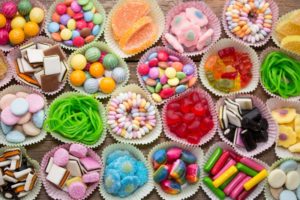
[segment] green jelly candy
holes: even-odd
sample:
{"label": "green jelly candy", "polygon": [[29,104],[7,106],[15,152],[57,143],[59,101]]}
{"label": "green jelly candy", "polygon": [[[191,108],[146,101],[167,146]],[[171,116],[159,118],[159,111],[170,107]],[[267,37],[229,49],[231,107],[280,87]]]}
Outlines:
{"label": "green jelly candy", "polygon": [[147,90],[152,93],[155,93],[155,89],[154,88],[150,86],[146,86]]}
{"label": "green jelly candy", "polygon": [[222,149],[220,147],[216,148],[216,149],[210,157],[208,161],[206,162],[204,166],[204,171],[208,173],[210,172],[210,171],[218,160],[219,158],[222,154]]}
{"label": "green jelly candy", "polygon": [[237,163],[236,166],[238,170],[243,172],[248,175],[252,177],[256,176],[258,173],[258,172],[241,163]]}
{"label": "green jelly candy", "polygon": [[209,177],[205,177],[203,180],[203,182],[217,197],[222,200],[225,199],[225,194],[221,189],[214,187],[213,182]]}

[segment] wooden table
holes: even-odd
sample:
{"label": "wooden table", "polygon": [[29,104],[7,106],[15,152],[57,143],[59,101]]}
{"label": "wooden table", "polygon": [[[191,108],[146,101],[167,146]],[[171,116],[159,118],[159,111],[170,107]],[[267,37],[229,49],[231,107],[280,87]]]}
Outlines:
{"label": "wooden table", "polygon": [[[48,135],[45,140],[37,144],[27,147],[28,152],[30,156],[40,162],[45,153],[54,147],[61,144],[61,143],[54,139],[49,135]],[[292,10],[299,8],[300,4],[299,0],[274,0],[277,2],[280,12],[280,16]],[[130,66],[130,70],[131,74],[129,83],[138,83],[135,73],[137,63],[142,54],[140,54],[132,58],[126,60]],[[270,165],[277,159],[275,155],[274,148],[274,144],[270,149],[255,157],[264,161]],[[205,2],[209,5],[216,15],[221,19],[221,15],[223,7],[224,0],[206,0]],[[165,13],[171,8],[181,2],[181,0],[158,0],[159,4]],[[158,139],[150,145],[137,147],[143,151],[146,157],[148,153],[155,145],[168,140],[162,132],[160,138]],[[108,134],[106,139],[104,143],[99,147],[94,150],[101,155],[103,149],[110,144],[117,142]],[[115,2],[115,0],[98,0],[103,4],[107,14],[109,13],[111,9]],[[260,86],[253,93],[264,100],[270,97],[264,92]],[[189,199],[208,199],[203,190],[199,188],[199,191],[192,197]],[[212,141],[202,147],[206,151],[213,144],[218,141],[220,141],[220,137],[216,134]],[[158,195],[154,189],[145,199],[153,200],[156,199],[160,199]],[[37,199],[43,200],[50,199],[43,188],[40,193]],[[97,189],[89,199],[103,199]],[[259,55],[262,49],[271,46],[275,46],[275,44],[270,40],[264,47],[256,49]],[[202,56],[198,56],[193,59],[198,66],[200,59],[201,61]],[[53,1],[51,0],[39,0],[45,3],[49,7]],[[68,91],[72,89],[67,85],[63,91]],[[56,97],[48,97],[49,103]],[[261,193],[258,199],[264,199],[263,193]],[[222,34],[222,38],[227,38],[223,30]],[[15,84],[16,82],[12,80],[11,84]],[[203,87],[199,83],[198,83],[199,87]],[[213,96],[216,101],[217,97]],[[103,37],[100,39],[103,41]]]}

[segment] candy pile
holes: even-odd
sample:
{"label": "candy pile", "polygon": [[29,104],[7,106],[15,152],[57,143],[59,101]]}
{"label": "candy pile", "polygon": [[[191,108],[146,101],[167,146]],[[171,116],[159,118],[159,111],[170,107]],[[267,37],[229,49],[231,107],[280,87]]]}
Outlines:
{"label": "candy pile", "polygon": [[151,132],[154,128],[156,124],[156,113],[155,106],[153,105],[143,97],[139,94],[131,92],[127,92],[125,93],[121,93],[115,97],[112,98],[108,106],[108,120],[107,122],[111,128],[113,133],[118,135],[127,139],[136,139],[141,138],[145,135]]}
{"label": "candy pile", "polygon": [[247,198],[261,181],[262,181],[266,178],[268,174],[266,169],[261,165],[255,161],[246,157],[242,157],[229,150],[225,150],[218,146],[213,153],[207,161],[204,166],[204,171],[210,175],[203,178],[203,183],[220,199],[224,199],[227,197],[238,200],[243,200]]}
{"label": "candy pile", "polygon": [[50,34],[52,39],[58,42],[62,42],[66,45],[72,47],[80,47],[84,45],[93,41],[100,34],[102,26],[104,22],[105,13],[100,13],[100,9],[95,6],[93,0],[64,0],[66,1],[56,4],[55,8],[55,12],[52,14],[51,21],[48,25],[47,29]]}
{"label": "candy pile", "polygon": [[99,162],[90,155],[89,151],[91,151],[82,145],[78,144],[73,144],[68,148],[58,148],[49,159],[46,166],[45,170],[46,176],[46,180],[50,182],[62,190],[68,193],[71,198],[76,199],[83,199],[86,195],[89,186],[95,183],[97,184],[100,176],[99,173],[101,166]]}
{"label": "candy pile", "polygon": [[259,110],[253,103],[251,98],[242,97],[240,98],[235,98],[234,100],[227,98],[224,101],[224,105],[220,106],[219,111],[219,120],[221,128],[225,137],[236,146],[244,148],[248,151],[251,151],[257,148],[257,143],[268,142],[268,122],[261,114]]}
{"label": "candy pile", "polygon": [[270,33],[272,29],[273,18],[272,11],[270,7],[270,3],[268,1],[256,0],[242,0],[244,1],[236,0],[230,0],[224,16],[229,30],[232,34],[244,41],[251,44],[254,44],[258,42],[264,41]]}
{"label": "candy pile", "polygon": [[25,141],[26,137],[33,137],[39,135],[43,126],[44,121],[45,113],[44,109],[45,105],[44,99],[40,95],[33,93],[18,92],[14,94],[7,94],[3,96],[0,100],[1,116],[1,123],[2,133],[4,134],[7,141],[13,143],[20,143]]}
{"label": "candy pile", "polygon": [[187,63],[183,63],[179,57],[170,54],[164,50],[155,51],[148,56],[147,61],[139,65],[137,69],[139,75],[146,86],[147,90],[152,94],[152,97],[155,102],[160,103],[164,100],[176,94],[182,93],[188,88],[193,86],[196,82],[196,70],[194,64]]}
{"label": "candy pile", "polygon": [[233,47],[228,47],[218,51],[217,54],[210,55],[207,59],[204,67],[206,76],[211,86],[215,88],[220,91],[227,93],[238,91],[246,87],[252,79],[252,69],[253,65],[251,60],[249,54],[245,52],[238,51]]}
{"label": "candy pile", "polygon": [[153,175],[154,181],[159,184],[163,191],[169,194],[175,195],[181,193],[183,188],[187,186],[186,184],[196,184],[200,179],[200,169],[197,163],[197,159],[195,155],[189,151],[183,149],[179,147],[173,147],[166,149],[160,149],[154,152],[152,156],[152,161],[153,167],[155,171]]}
{"label": "candy pile", "polygon": [[1,50],[0,51],[0,80],[3,80],[4,79],[6,75],[8,70],[8,66],[5,60],[6,58]]}
{"label": "candy pile", "polygon": [[115,54],[102,51],[97,47],[90,47],[83,53],[74,55],[71,59],[70,64],[73,69],[69,77],[72,85],[76,87],[82,87],[86,93],[93,94],[99,92],[101,92],[105,94],[109,94],[113,92],[118,84],[122,84],[126,80],[128,76],[127,72],[124,67],[125,66],[120,66],[121,64],[118,57]]}
{"label": "candy pile", "polygon": [[116,150],[109,154],[106,160],[106,163],[103,180],[104,180],[104,187],[107,193],[111,194],[111,195],[123,198],[127,197],[131,195],[141,187],[148,182],[148,170],[143,162],[134,157],[129,151],[125,150]]}
{"label": "candy pile", "polygon": [[67,70],[68,68],[66,62],[65,63],[66,58],[64,53],[61,49],[59,45],[53,45],[48,43],[38,42],[32,42],[20,47],[20,56],[16,58],[15,63],[16,70],[17,74],[21,81],[28,85],[41,88],[45,92],[50,92],[57,91],[65,78],[67,74]]}
{"label": "candy pile", "polygon": [[200,51],[207,46],[211,44],[214,30],[210,28],[209,29],[207,16],[200,10],[194,7],[189,7],[184,10],[177,15],[175,15],[171,23],[169,28],[169,32],[164,35],[166,40],[172,48],[181,53],[188,52],[192,52],[197,50]]}
{"label": "candy pile", "polygon": [[35,186],[37,181],[38,177],[36,170],[28,160],[26,155],[23,155],[21,150],[18,148],[11,148],[13,149],[8,149],[4,151],[5,152],[1,155],[0,166],[0,184],[1,196],[3,195],[4,199],[18,199],[24,197],[30,193]]}
{"label": "candy pile", "polygon": [[111,21],[111,25],[112,33],[114,38],[118,43],[121,49],[127,54],[133,54],[138,53],[148,48],[154,43],[157,38],[158,30],[156,23],[153,18],[150,14],[151,10],[149,3],[145,0],[125,0],[113,10]]}
{"label": "candy pile", "polygon": [[10,43],[12,45],[17,45],[22,43],[26,38],[33,37],[38,35],[40,31],[40,26],[44,19],[44,10],[38,7],[34,7],[30,1],[31,0],[20,0],[18,4],[13,1],[7,1],[1,4],[0,5],[0,45],[6,45]]}

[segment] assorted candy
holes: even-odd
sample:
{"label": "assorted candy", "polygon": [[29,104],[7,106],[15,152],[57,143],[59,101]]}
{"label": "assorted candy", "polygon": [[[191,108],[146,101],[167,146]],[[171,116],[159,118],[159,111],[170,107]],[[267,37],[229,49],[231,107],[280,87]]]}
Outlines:
{"label": "assorted candy", "polygon": [[95,153],[91,154],[91,150],[79,144],[73,144],[68,147],[64,148],[64,147],[59,148],[54,152],[51,155],[48,159],[44,171],[46,178],[48,182],[54,185],[59,189],[67,193],[73,199],[84,199],[86,196],[88,188],[92,186],[96,187],[99,181],[100,174],[99,173],[101,166],[100,159],[95,158]]}
{"label": "assorted candy", "polygon": [[187,187],[189,185],[198,183],[200,179],[200,169],[197,163],[197,157],[191,152],[182,148],[174,146],[169,148],[164,148],[156,150],[152,156],[152,162],[154,170],[153,179],[156,183],[160,185],[161,189],[168,194],[175,195],[184,192],[184,187]]}
{"label": "assorted candy", "polygon": [[141,78],[141,80],[149,92],[150,92],[153,99],[156,103],[161,103],[162,101],[182,92],[186,91],[190,87],[194,86],[197,80],[196,75],[197,73],[196,68],[193,63],[182,62],[183,59],[177,56],[170,53],[163,49],[159,49],[161,50],[156,50],[149,54],[146,61],[142,63],[137,67],[137,71]]}
{"label": "assorted candy", "polygon": [[127,150],[115,150],[106,157],[106,163],[104,171],[103,182],[106,192],[114,196],[124,198],[134,194],[135,190],[136,191],[148,182],[148,176],[149,172],[146,166],[143,162],[139,160]]}
{"label": "assorted candy", "polygon": [[25,198],[34,188],[38,180],[38,172],[35,165],[34,167],[31,162],[27,155],[22,152],[20,148],[10,148],[12,149],[7,149],[1,154],[0,167],[0,185],[1,195],[2,199],[18,199]]}
{"label": "assorted candy", "polygon": [[208,104],[207,97],[203,94],[197,91],[193,91],[187,93],[184,95],[167,103],[163,110],[165,114],[165,122],[164,122],[171,133],[184,140],[191,144],[199,144],[202,138],[212,130],[215,125],[213,120],[212,111]]}
{"label": "assorted candy", "polygon": [[6,61],[5,60],[6,58],[1,50],[0,51],[0,81],[4,79],[8,71],[8,66]]}
{"label": "assorted candy", "polygon": [[103,13],[103,10],[96,5],[93,0],[65,0],[56,4],[54,12],[52,14],[50,22],[47,26],[47,29],[52,39],[58,42],[63,42],[64,45],[71,47],[81,47],[88,43],[94,41],[99,35],[102,31],[103,24],[105,19],[105,13]]}
{"label": "assorted candy", "polygon": [[248,53],[240,51],[233,47],[227,47],[222,49],[221,49],[215,54],[209,56],[206,61],[204,66],[206,77],[212,87],[216,89],[225,93],[235,92],[247,87],[251,80],[253,75],[252,70],[253,65]]}
{"label": "assorted candy", "polygon": [[0,4],[1,9],[0,10],[0,45],[5,45],[9,44],[14,45],[18,45],[25,41],[25,39],[36,36],[40,33],[41,24],[43,23],[45,14],[43,9],[32,4],[30,0],[21,0],[17,3],[14,1],[6,1]]}
{"label": "assorted candy", "polygon": [[19,92],[7,94],[1,97],[0,101],[1,117],[1,126],[2,132],[5,136],[6,141],[12,143],[21,143],[25,141],[27,137],[34,137],[39,135],[42,131],[45,115],[45,108],[46,104],[44,98],[38,94],[35,93]]}
{"label": "assorted candy", "polygon": [[202,181],[219,199],[224,199],[230,197],[231,199],[242,200],[246,199],[255,189],[257,185],[265,179],[268,175],[268,173],[264,166],[263,166],[254,160],[249,158],[239,156],[231,150],[223,149],[221,147],[217,147],[209,158],[206,162],[204,166],[204,172],[208,174]]}

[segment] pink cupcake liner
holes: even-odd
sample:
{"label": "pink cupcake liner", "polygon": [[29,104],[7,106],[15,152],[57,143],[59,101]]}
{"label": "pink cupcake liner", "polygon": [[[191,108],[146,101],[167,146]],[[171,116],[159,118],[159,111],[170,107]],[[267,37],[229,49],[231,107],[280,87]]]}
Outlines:
{"label": "pink cupcake liner", "polygon": [[223,132],[218,121],[218,133],[222,140],[223,141],[227,144],[231,146],[240,154],[244,156],[251,157],[255,156],[265,151],[271,147],[275,141],[277,136],[278,130],[277,124],[276,123],[272,117],[271,114],[265,105],[262,100],[255,96],[248,94],[245,94],[241,95],[232,95],[228,97],[224,97],[218,100],[216,104],[217,112],[219,112],[220,105],[224,105],[224,101],[226,98],[233,99],[237,97],[247,97],[252,99],[253,105],[255,105],[261,113],[262,117],[264,117],[268,122],[269,127],[268,128],[268,141],[264,143],[257,143],[257,148],[254,150],[249,152],[244,148],[238,147],[236,146],[231,142],[223,135]]}
{"label": "pink cupcake liner", "polygon": [[[212,99],[210,95],[205,91],[199,88],[193,88],[191,89],[186,91],[180,94],[170,98],[163,107],[162,112],[162,118],[164,130],[166,136],[173,141],[189,146],[194,146],[194,147],[203,145],[210,141],[214,136],[216,134],[218,121],[217,120],[217,114],[215,106],[215,104]],[[196,92],[202,95],[207,99],[208,103],[208,107],[211,114],[214,125],[212,129],[207,133],[203,136],[198,144],[192,144],[190,143],[186,140],[177,136],[172,132],[167,124],[166,114],[167,114],[167,105],[177,100],[185,98],[188,95],[193,92]]]}
{"label": "pink cupcake liner", "polygon": [[[31,4],[32,2],[33,7],[38,7],[44,10],[44,19],[39,25],[40,29],[38,35],[41,35],[42,32],[44,32],[45,28],[46,15],[47,11],[44,5],[45,4],[43,4],[37,0],[30,0]],[[0,49],[4,51],[5,52],[9,52],[14,49],[19,47],[24,44],[33,37],[26,39],[22,43],[18,45],[12,46],[10,44],[6,45],[0,45]],[[9,2],[16,2],[14,3],[18,4],[20,0],[3,0],[3,1],[0,5],[2,5],[2,3]]]}
{"label": "pink cupcake liner", "polygon": [[[69,148],[71,144],[63,144],[52,149],[44,155],[44,156],[41,162],[40,175],[40,177],[47,193],[51,198],[58,200],[75,200],[69,196],[68,193],[60,189],[56,186],[48,181],[46,178],[47,176],[45,172],[48,162],[48,161],[54,154],[57,149],[62,148],[69,149]],[[99,183],[97,182],[88,186],[85,196],[82,198],[76,200],[83,200],[88,198],[97,188]],[[100,163],[101,167],[101,172],[102,170],[102,163],[101,159],[98,154],[94,151],[88,148],[88,155]],[[99,174],[101,173],[100,171]]]}
{"label": "pink cupcake liner", "polygon": [[13,71],[11,67],[10,67],[8,63],[7,58],[2,50],[0,50],[0,59],[3,59],[4,63],[7,67],[7,71],[4,78],[1,80],[0,81],[0,88],[8,85],[8,83],[12,80],[13,76]]}
{"label": "pink cupcake liner", "polygon": [[[137,65],[138,66],[146,62],[147,62],[148,56],[153,53],[161,50],[165,51],[170,55],[171,55],[175,56],[179,58],[181,63],[183,63],[183,65],[187,64],[191,64],[194,68],[194,73],[193,77],[196,77],[197,79],[197,69],[196,65],[193,61],[193,60],[188,57],[182,55],[168,48],[160,46],[158,46],[150,49],[141,57]],[[136,76],[138,77],[139,82],[142,87],[149,95],[151,99],[153,99],[150,92],[148,91],[146,87],[145,82],[139,74],[137,70],[136,72]],[[169,98],[165,99],[162,100],[164,101],[157,103],[159,102],[154,101],[156,105],[161,105],[165,103]],[[195,85],[192,87],[195,87],[196,83]],[[186,89],[189,90],[190,88]],[[137,69],[138,71],[138,68]]]}
{"label": "pink cupcake liner", "polygon": [[[41,88],[37,86],[33,86],[29,85],[22,80],[17,74],[16,69],[16,62],[15,62],[17,58],[21,57],[21,53],[19,48],[17,47],[12,50],[11,50],[7,56],[7,58],[10,68],[11,68],[14,79],[20,84],[31,88],[36,91],[37,91],[46,95],[52,96],[57,94],[59,92],[65,87],[67,78],[64,79],[57,90],[50,92],[44,92]],[[29,44],[29,43],[34,42],[34,43],[41,42],[47,43],[53,45],[57,44],[57,43],[50,39],[43,36],[40,36],[29,39],[26,43],[22,44],[24,45]],[[67,58],[66,54],[64,53],[66,55],[63,55]]]}
{"label": "pink cupcake liner", "polygon": [[271,37],[273,29],[274,30],[276,22],[277,22],[279,14],[279,9],[275,1],[271,0],[264,0],[270,4],[270,7],[272,15],[272,25],[270,33],[268,33],[267,37],[263,38],[265,39],[258,42],[252,43],[246,42],[236,36],[232,33],[230,31],[225,16],[226,10],[231,0],[226,0],[223,10],[222,17],[222,22],[225,32],[230,38],[239,42],[245,45],[250,46],[256,47],[260,47],[266,44],[269,40]]}
{"label": "pink cupcake liner", "polygon": [[219,19],[206,3],[199,1],[191,1],[189,2],[183,2],[176,6],[171,9],[167,14],[166,19],[165,30],[162,37],[162,41],[164,45],[165,46],[172,49],[171,47],[166,40],[164,36],[165,34],[170,32],[170,29],[171,23],[175,16],[182,12],[187,8],[193,7],[198,9],[204,13],[208,19],[209,25],[208,23],[208,28],[212,28],[214,31],[211,44],[207,46],[203,49],[199,51],[187,52],[185,52],[181,55],[188,56],[195,56],[200,55],[208,51],[209,48],[220,38],[221,34],[221,27]]}

